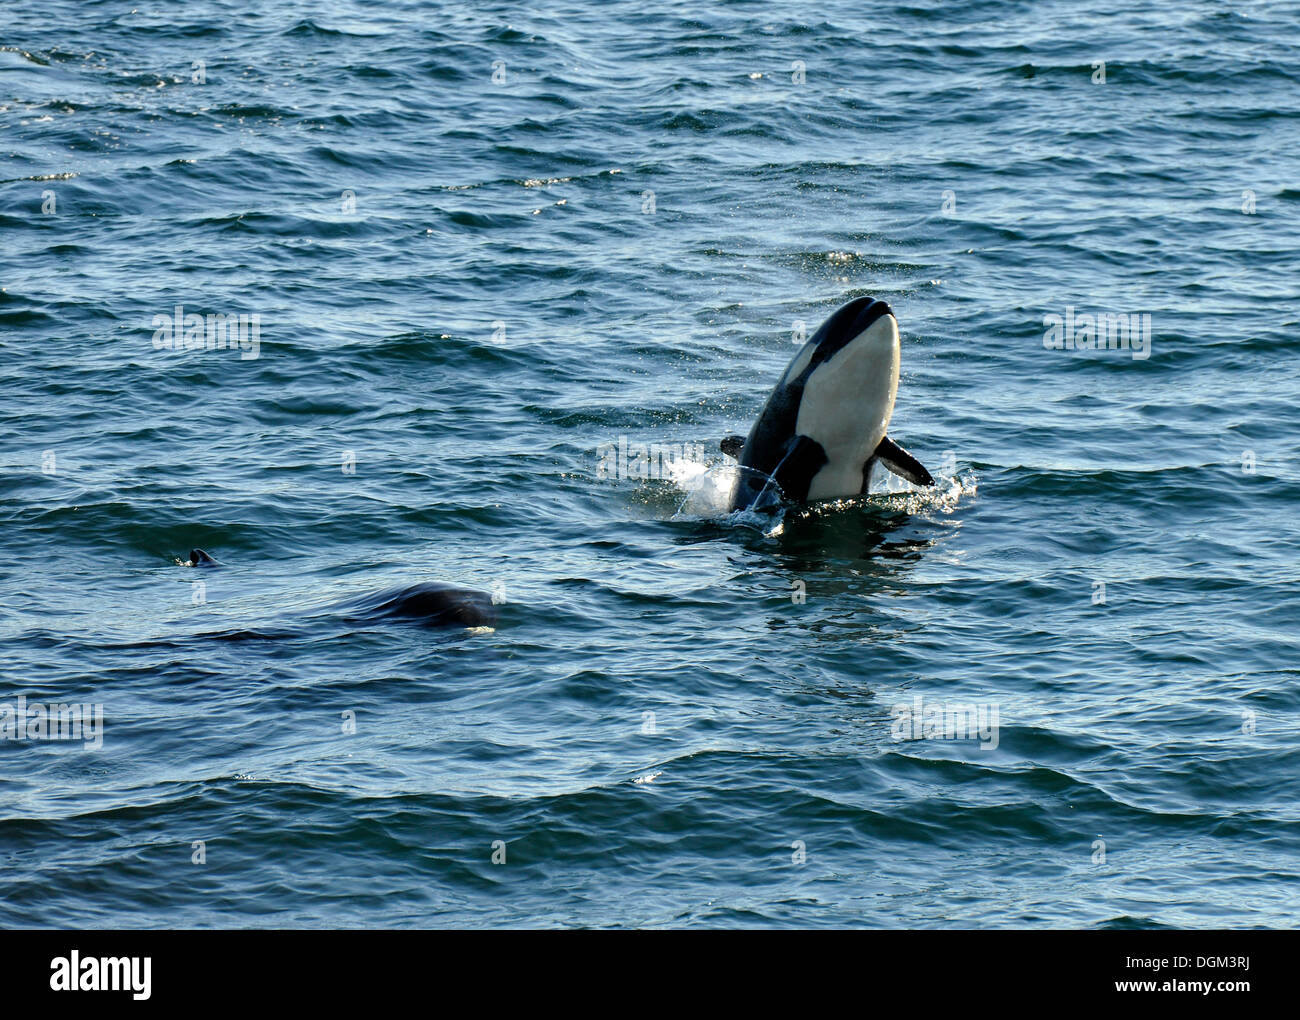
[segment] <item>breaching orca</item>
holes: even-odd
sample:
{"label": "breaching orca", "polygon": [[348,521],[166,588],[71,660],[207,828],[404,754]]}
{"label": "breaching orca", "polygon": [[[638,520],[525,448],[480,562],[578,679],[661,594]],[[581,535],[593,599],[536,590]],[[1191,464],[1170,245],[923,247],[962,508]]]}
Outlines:
{"label": "breaching orca", "polygon": [[773,390],[747,438],[727,436],[720,449],[750,470],[740,472],[732,499],[732,510],[751,508],[770,492],[769,477],[789,500],[810,502],[854,496],[868,491],[871,466],[876,462],[918,486],[934,485],[933,477],[918,461],[886,436],[898,386],[900,347],[897,321],[886,302],[863,297],[852,300],[832,314],[795,356]]}

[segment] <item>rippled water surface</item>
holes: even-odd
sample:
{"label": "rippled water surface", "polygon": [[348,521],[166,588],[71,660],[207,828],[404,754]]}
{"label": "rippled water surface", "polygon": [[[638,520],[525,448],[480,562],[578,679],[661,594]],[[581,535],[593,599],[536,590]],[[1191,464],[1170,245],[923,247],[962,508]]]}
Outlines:
{"label": "rippled water surface", "polygon": [[[0,923],[10,926],[1290,926],[1300,889],[1297,453],[1300,31],[1291,5],[1192,3],[757,4],[127,3],[24,0],[0,17],[0,702],[100,705],[103,743],[0,739]],[[759,521],[677,510],[723,460],[717,440],[747,429],[806,328],[860,294],[889,300],[903,330],[903,373],[891,432],[941,479],[934,492],[890,492]],[[429,580],[493,593],[496,628],[442,629],[340,616],[334,603]],[[187,313],[258,316],[258,347],[232,350],[155,350],[155,318]],[[1150,315],[1150,350],[1050,350],[1043,334],[1067,315]],[[916,705],[982,711],[991,740],[903,727]],[[682,447],[661,477],[618,477],[622,441]],[[220,566],[177,566],[196,546]]]}

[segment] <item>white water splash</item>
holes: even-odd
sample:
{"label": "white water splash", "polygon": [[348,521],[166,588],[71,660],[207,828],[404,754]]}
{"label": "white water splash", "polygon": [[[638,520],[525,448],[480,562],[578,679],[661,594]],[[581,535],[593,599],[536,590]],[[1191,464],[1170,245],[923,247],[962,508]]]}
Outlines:
{"label": "white water splash", "polygon": [[[771,537],[781,533],[783,512],[786,500],[775,480],[761,472],[729,462],[711,467],[698,465],[702,470],[683,475],[680,480],[675,479],[686,494],[673,519],[726,519],[731,523],[756,529]],[[755,506],[744,510],[731,511],[737,486],[745,479],[762,494]]]}

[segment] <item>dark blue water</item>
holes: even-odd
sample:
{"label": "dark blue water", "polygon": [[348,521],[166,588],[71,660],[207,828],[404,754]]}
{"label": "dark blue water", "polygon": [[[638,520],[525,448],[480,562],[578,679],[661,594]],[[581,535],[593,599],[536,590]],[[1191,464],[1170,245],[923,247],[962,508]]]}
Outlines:
{"label": "dark blue water", "polygon": [[[0,23],[0,705],[78,703],[102,710],[100,742],[0,738],[0,923],[10,926],[1285,926],[1300,897],[1297,443],[1300,99],[1295,10],[1290,4],[1034,3],[544,5],[45,2],[6,4]],[[760,522],[711,513],[698,497],[723,462],[717,439],[747,429],[806,328],[861,294],[889,300],[903,330],[903,374],[891,432],[940,478],[933,493],[899,489]],[[490,631],[342,620],[333,602],[434,579],[493,592],[501,615]],[[1051,350],[1043,334],[1069,314],[1150,316],[1149,349]],[[183,314],[258,317],[235,350],[155,349],[155,318]],[[622,441],[685,447],[667,477],[610,477],[605,456]],[[958,715],[971,705],[989,735],[902,725],[914,706]],[[197,545],[222,562],[209,570],[175,565]]]}

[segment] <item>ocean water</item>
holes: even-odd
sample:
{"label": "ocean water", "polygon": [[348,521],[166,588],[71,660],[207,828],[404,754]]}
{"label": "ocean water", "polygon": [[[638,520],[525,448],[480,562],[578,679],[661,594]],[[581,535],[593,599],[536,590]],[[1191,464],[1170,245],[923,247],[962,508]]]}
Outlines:
{"label": "ocean water", "polygon": [[[1289,927],[1300,895],[1298,518],[1300,31],[1292,4],[1033,2],[773,4],[131,3],[21,0],[0,17],[0,924],[11,927],[443,927],[448,926]],[[718,439],[748,429],[801,333],[861,294],[889,300],[902,328],[902,375],[891,433],[940,478],[934,492],[879,482],[873,496],[774,515],[726,516],[706,496],[724,469]],[[428,580],[492,592],[497,626],[473,631],[341,618],[334,602]],[[180,305],[183,315],[248,316],[243,348],[160,350],[159,331]],[[23,701],[103,713],[96,739],[54,741],[2,730]],[[1054,349],[1053,322],[1122,315],[1143,340],[1124,349]],[[620,444],[667,447],[668,457],[619,463]],[[196,546],[221,562],[203,570],[176,565]]]}

